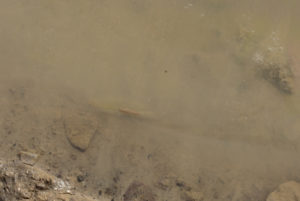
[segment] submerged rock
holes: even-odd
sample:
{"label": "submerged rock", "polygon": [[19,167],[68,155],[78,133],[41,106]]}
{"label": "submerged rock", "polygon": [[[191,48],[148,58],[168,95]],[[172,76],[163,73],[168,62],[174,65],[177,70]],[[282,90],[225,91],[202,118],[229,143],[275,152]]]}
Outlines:
{"label": "submerged rock", "polygon": [[253,59],[257,68],[258,73],[266,80],[270,82],[274,86],[282,92],[288,94],[292,94],[293,86],[292,88],[293,74],[291,66],[291,63],[286,53],[285,49],[280,43],[277,35],[274,31],[269,39],[268,38],[254,54]]}
{"label": "submerged rock", "polygon": [[282,44],[285,44],[281,41],[278,33],[274,31],[267,37],[265,39],[261,40],[259,36],[255,31],[249,24],[247,27],[243,26],[238,30],[236,39],[238,45],[236,59],[237,63],[242,66],[247,65],[247,61],[252,58],[252,62],[254,62],[255,70],[259,75],[260,77],[264,79],[270,83],[280,91],[286,94],[293,94],[293,79],[294,77],[292,69],[292,63],[290,58],[287,53],[286,47]]}
{"label": "submerged rock", "polygon": [[255,58],[258,69],[258,71],[263,78],[268,81],[278,89],[282,92],[286,93],[287,94],[292,94],[292,86],[293,74],[289,63],[283,63],[272,61],[268,61],[263,55],[265,54],[262,54],[256,53]]}
{"label": "submerged rock", "polygon": [[65,133],[68,140],[73,147],[81,151],[86,151],[90,144],[91,140],[96,133],[97,132],[98,124],[95,117],[89,115],[84,113],[85,114],[77,114],[69,115],[65,117],[64,122]]}
{"label": "submerged rock", "polygon": [[277,189],[268,196],[267,201],[296,201],[300,200],[300,183],[298,183],[293,181],[289,181],[280,185]]}
{"label": "submerged rock", "polygon": [[24,151],[20,151],[22,152],[19,152],[18,156],[20,160],[21,161],[25,164],[33,166],[37,161],[39,157],[39,155],[35,153]]}

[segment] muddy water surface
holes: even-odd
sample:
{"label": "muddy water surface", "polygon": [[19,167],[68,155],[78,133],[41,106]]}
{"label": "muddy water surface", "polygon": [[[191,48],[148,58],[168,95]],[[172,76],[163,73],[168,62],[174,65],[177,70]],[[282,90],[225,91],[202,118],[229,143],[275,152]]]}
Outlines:
{"label": "muddy water surface", "polygon": [[[299,1],[259,0],[181,0],[165,1],[133,0],[113,1],[103,0],[71,1],[67,0],[39,1],[2,0],[0,4],[0,70],[4,88],[25,79],[17,85],[36,89],[31,97],[41,108],[53,105],[52,98],[59,88],[69,89],[65,94],[75,97],[80,94],[86,98],[94,110],[107,112],[109,116],[103,124],[102,137],[96,136],[86,153],[78,153],[80,162],[62,163],[61,167],[69,169],[84,168],[90,176],[89,187],[95,191],[110,183],[112,175],[121,170],[125,175],[119,187],[123,189],[132,180],[137,179],[152,185],[165,176],[175,175],[189,183],[208,200],[263,200],[270,190],[286,180],[299,180],[300,106],[299,83],[300,70],[299,13]],[[261,75],[262,66],[288,67],[291,71],[290,94],[276,83],[279,79],[267,78]],[[160,199],[185,199],[172,191],[157,193]],[[139,113],[138,117],[119,116],[119,108]],[[31,138],[38,134],[31,133],[25,136],[15,131],[15,138]],[[58,107],[50,112],[46,109],[36,115],[60,112],[62,107]],[[52,140],[47,149],[55,150],[56,144]],[[61,99],[57,105],[70,103]],[[44,92],[53,86],[53,92]],[[41,142],[48,143],[44,137]]]}

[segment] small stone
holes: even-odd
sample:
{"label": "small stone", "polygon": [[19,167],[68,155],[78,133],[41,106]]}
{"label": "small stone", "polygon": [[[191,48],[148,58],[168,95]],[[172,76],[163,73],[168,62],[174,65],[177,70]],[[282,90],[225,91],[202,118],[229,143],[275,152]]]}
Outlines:
{"label": "small stone", "polygon": [[177,181],[176,184],[176,186],[180,187],[184,187],[184,183],[179,181]]}
{"label": "small stone", "polygon": [[202,201],[204,196],[203,197],[203,193],[201,192],[191,191],[187,191],[183,193],[182,198],[187,201]]}
{"label": "small stone", "polygon": [[85,116],[79,115],[75,115],[67,117],[66,117],[64,122],[65,132],[67,138],[71,145],[75,148],[83,152],[86,151],[90,144],[91,140],[96,133],[97,131],[97,121],[92,120],[96,118],[91,117],[89,118],[88,119],[89,115]]}
{"label": "small stone", "polygon": [[16,185],[16,190],[17,190],[16,194],[17,194],[16,196],[23,199],[28,199],[32,196],[31,192],[29,192],[28,188],[25,188],[27,187],[18,183]]}
{"label": "small stone", "polygon": [[187,185],[186,184],[185,182],[178,180],[176,182],[176,186],[180,188],[181,189],[188,191],[192,190],[191,189],[191,187]]}
{"label": "small stone", "polygon": [[162,190],[168,190],[172,188],[172,179],[171,179],[167,177],[162,179],[157,183],[156,187],[157,187]]}
{"label": "small stone", "polygon": [[113,196],[117,193],[117,189],[118,190],[116,185],[113,185],[105,189],[105,194],[109,196]]}
{"label": "small stone", "polygon": [[77,159],[76,155],[72,154],[71,154],[70,158],[73,160],[77,160]]}
{"label": "small stone", "polygon": [[82,175],[78,175],[77,177],[77,181],[80,182],[84,181],[85,177]]}
{"label": "small stone", "polygon": [[20,160],[25,164],[33,166],[37,161],[39,157],[39,155],[35,153],[23,151],[21,151],[18,155]]}
{"label": "small stone", "polygon": [[123,194],[124,201],[133,201],[131,200],[140,201],[153,201],[157,200],[154,198],[156,197],[154,193],[153,193],[151,188],[140,182],[133,182],[128,188],[124,195]]}

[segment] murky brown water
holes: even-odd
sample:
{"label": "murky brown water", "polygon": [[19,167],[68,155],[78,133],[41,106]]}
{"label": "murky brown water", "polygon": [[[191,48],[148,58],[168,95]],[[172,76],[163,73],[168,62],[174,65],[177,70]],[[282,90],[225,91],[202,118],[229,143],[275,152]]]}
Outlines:
{"label": "murky brown water", "polygon": [[[266,186],[268,190],[288,179],[300,179],[297,174],[300,169],[299,157],[300,105],[299,81],[300,71],[299,13],[300,3],[296,0],[243,0],[175,0],[171,1],[129,0],[116,1],[102,0],[49,0],[44,1],[28,0],[1,0],[0,5],[0,66],[1,77],[10,80],[34,79],[37,86],[41,83],[54,83],[59,86],[68,87],[85,96],[96,108],[114,113],[120,108],[126,108],[138,112],[150,122],[124,122],[120,120],[110,126],[109,132],[120,134],[110,148],[118,150],[113,154],[103,148],[97,149],[107,154],[96,155],[91,153],[97,163],[89,171],[98,178],[105,178],[112,166],[127,169],[133,178],[136,174],[145,179],[147,174],[141,170],[157,170],[142,159],[137,166],[128,164],[122,160],[122,145],[125,150],[134,144],[164,155],[159,163],[169,168],[192,183],[197,183],[200,176],[207,182],[202,188],[210,200],[224,200],[225,191],[239,193],[232,195],[230,199],[237,200],[245,194],[250,195]],[[264,51],[275,50],[275,58],[282,58],[288,61],[293,72],[292,93],[287,94],[259,74],[256,65],[264,56]],[[101,168],[103,158],[114,161]],[[226,188],[217,182],[218,177],[223,178]],[[219,196],[214,197],[211,192],[217,189]],[[247,191],[233,189],[246,187]],[[266,193],[262,192],[259,197],[260,200]],[[98,152],[94,146],[93,151]]]}

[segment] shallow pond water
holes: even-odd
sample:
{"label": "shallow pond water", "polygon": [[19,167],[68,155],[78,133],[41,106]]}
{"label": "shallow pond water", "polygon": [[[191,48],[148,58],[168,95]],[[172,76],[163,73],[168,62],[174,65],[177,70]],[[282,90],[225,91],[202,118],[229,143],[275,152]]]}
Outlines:
{"label": "shallow pond water", "polygon": [[[117,171],[125,172],[118,187],[122,189],[132,180],[140,180],[151,185],[164,177],[180,177],[204,195],[205,200],[264,200],[268,192],[286,180],[299,180],[300,106],[299,80],[300,72],[299,12],[300,4],[297,0],[243,0],[173,0],[169,1],[153,0],[124,0],[120,1],[98,0],[73,1],[65,0],[40,1],[32,0],[2,0],[0,4],[0,69],[3,93],[8,88],[13,88],[10,99],[1,98],[3,108],[15,108],[23,104],[35,113],[29,116],[21,109],[10,115],[10,126],[20,128],[11,130],[14,135],[9,143],[17,139],[37,139],[36,148],[28,141],[30,148],[48,149],[61,154],[54,169],[83,169],[90,175],[87,187],[96,191],[110,184],[111,177]],[[87,152],[79,153],[51,140],[60,138],[43,138],[32,132],[22,136],[22,128],[37,120],[37,116],[56,119],[56,113],[72,113],[78,110],[81,114],[91,111],[101,111],[105,117],[99,129],[102,134],[94,137]],[[184,199],[171,190],[158,192],[158,199]],[[77,97],[84,97],[90,109],[82,109],[81,103]],[[35,91],[23,100],[22,90]],[[40,125],[47,130],[49,121],[41,120]],[[79,158],[79,162],[68,158],[70,154]],[[2,136],[7,135],[4,122]],[[8,145],[2,145],[3,153],[8,149]],[[21,117],[27,124],[17,123]],[[73,161],[64,163],[60,160]],[[125,193],[121,190],[117,194]],[[70,98],[57,98],[63,96]]]}

